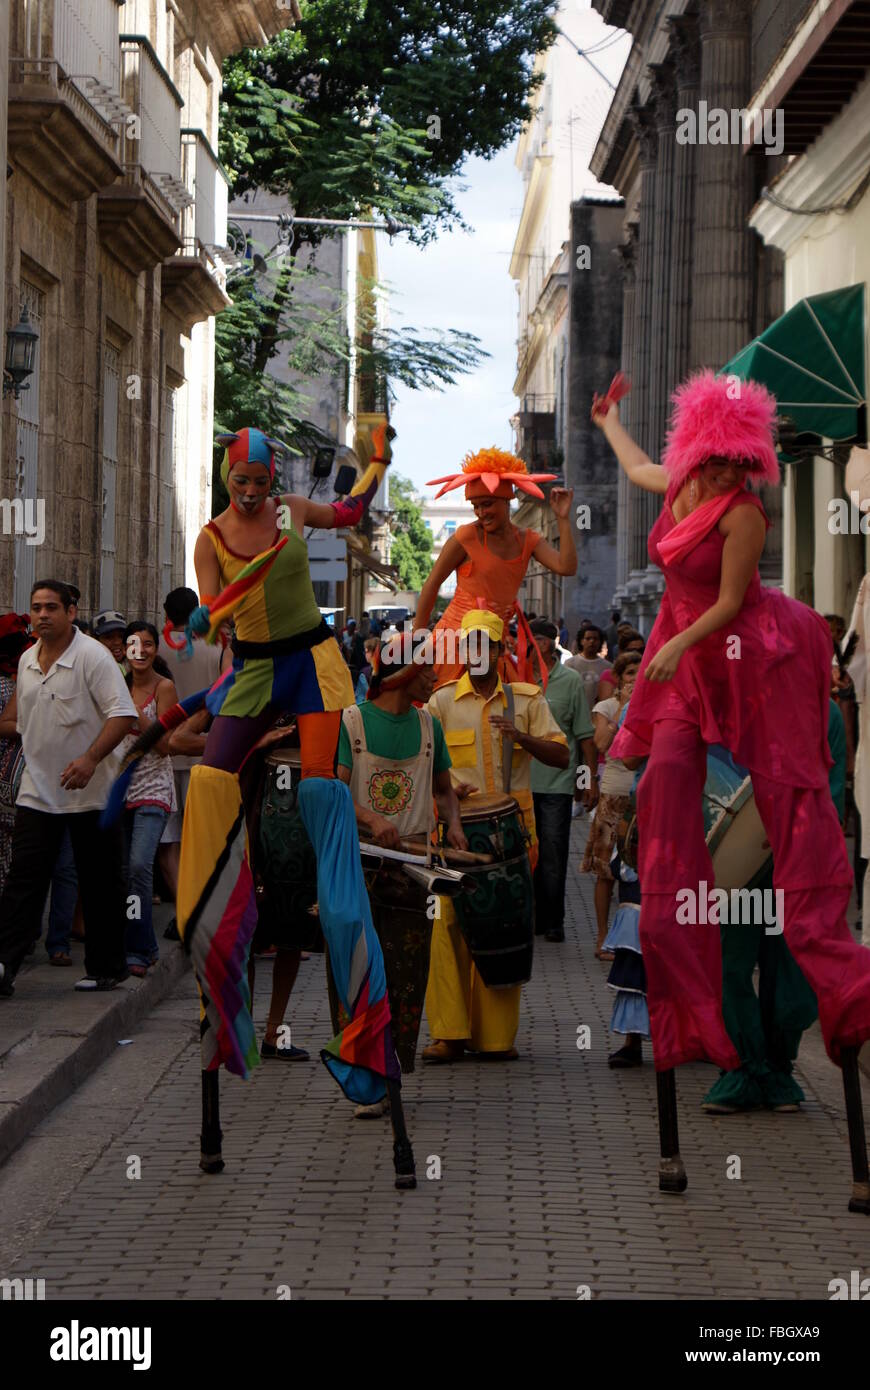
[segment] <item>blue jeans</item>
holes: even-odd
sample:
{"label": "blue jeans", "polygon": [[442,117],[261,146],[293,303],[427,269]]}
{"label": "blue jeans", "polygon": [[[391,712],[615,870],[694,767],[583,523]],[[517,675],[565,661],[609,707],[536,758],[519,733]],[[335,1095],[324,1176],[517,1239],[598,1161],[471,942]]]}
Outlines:
{"label": "blue jeans", "polygon": [[48,927],[45,944],[49,957],[62,953],[70,954],[70,935],[77,902],[79,889],[71,837],[68,828],[64,833],[52,876]]}
{"label": "blue jeans", "polygon": [[156,852],[168,815],[166,811],[154,806],[145,806],[123,813],[127,855],[127,872],[128,896],[139,900],[132,904],[128,902],[125,941],[127,965],[151,965],[158,959],[159,951],[153,925],[152,897],[153,893],[153,869]]}
{"label": "blue jeans", "polygon": [[534,875],[536,921],[539,931],[561,931],[564,925],[565,893],[570,841],[572,797],[571,793],[533,793],[533,802],[538,844],[538,859]]}

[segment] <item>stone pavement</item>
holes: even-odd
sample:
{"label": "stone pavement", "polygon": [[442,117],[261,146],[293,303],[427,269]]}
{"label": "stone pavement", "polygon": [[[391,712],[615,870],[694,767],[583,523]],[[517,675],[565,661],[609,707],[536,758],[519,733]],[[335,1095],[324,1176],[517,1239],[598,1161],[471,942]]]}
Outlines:
{"label": "stone pavement", "polygon": [[75,982],[84,975],[84,944],[74,939],[71,944],[72,967],[51,967],[44,948],[44,937],[21,967],[13,1000],[0,999],[0,1164],[47,1114],[63,1101],[113,1052],[119,1038],[123,1038],[170,992],[186,970],[179,953],[162,940],[162,933],[173,913],[172,907],[163,903],[154,908],[155,927],[161,947],[160,960],[142,980],[132,977],[107,993],[81,993],[74,990]]}
{"label": "stone pavement", "polygon": [[[839,1073],[825,1059],[816,1030],[805,1037],[798,1076],[809,1097],[801,1115],[708,1118],[698,1106],[715,1073],[706,1065],[683,1067],[678,1074],[681,1145],[691,1184],[682,1198],[658,1194],[654,1072],[649,1062],[638,1072],[608,1070],[610,995],[604,984],[607,966],[595,961],[590,878],[576,874],[585,829],[574,827],[567,942],[537,947],[534,977],[525,990],[518,1061],[507,1065],[465,1061],[451,1068],[421,1068],[404,1082],[408,1120],[417,1158],[419,1188],[408,1194],[394,1191],[388,1121],[358,1121],[321,1064],[264,1064],[249,1083],[223,1079],[224,1174],[210,1178],[198,1172],[199,1082],[194,991],[189,978],[73,1097],[42,1124],[0,1172],[0,1208],[14,1216],[0,1240],[0,1275],[43,1277],[48,1298],[280,1298],[575,1299],[587,1289],[593,1298],[827,1298],[829,1280],[867,1271],[869,1223],[845,1210],[851,1183]],[[315,1050],[330,1034],[321,959],[303,964],[291,1015],[294,1042]],[[269,969],[260,964],[255,1013],[261,1024],[268,999]],[[579,1025],[591,1027],[590,1050],[576,1047]]]}

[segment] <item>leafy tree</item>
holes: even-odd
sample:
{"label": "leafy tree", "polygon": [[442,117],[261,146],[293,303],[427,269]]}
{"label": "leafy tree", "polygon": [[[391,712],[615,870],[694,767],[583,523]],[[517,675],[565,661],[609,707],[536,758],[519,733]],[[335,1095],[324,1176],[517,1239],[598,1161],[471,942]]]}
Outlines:
{"label": "leafy tree", "polygon": [[[449,185],[469,156],[491,157],[517,135],[530,114],[530,99],[544,77],[532,72],[535,55],[551,46],[558,32],[547,0],[301,0],[302,21],[260,49],[244,51],[224,63],[220,154],[238,195],[257,186],[288,195],[298,216],[350,217],[372,207],[383,216],[414,223],[413,237],[423,242],[460,220]],[[307,240],[317,236],[309,229],[298,229]]]}
{"label": "leafy tree", "polygon": [[[547,0],[302,0],[302,21],[261,48],[245,50],[224,62],[219,152],[237,197],[258,186],[286,196],[297,217],[353,218],[374,212],[385,219],[410,224],[412,239],[425,245],[440,229],[461,223],[454,201],[456,177],[469,154],[490,157],[516,135],[529,114],[531,99],[542,78],[531,71],[535,54],[547,48],[557,36]],[[345,371],[351,352],[340,308],[312,315],[310,297],[298,294],[301,248],[315,246],[331,231],[294,225],[294,252],[285,256],[274,278],[261,285],[253,275],[232,276],[228,289],[235,303],[217,319],[216,416],[222,428],[254,422],[301,450],[317,442],[304,419],[306,401],[298,389],[274,379],[267,370],[284,343],[289,346],[291,370],[300,377]],[[455,332],[426,337],[418,329],[381,329],[361,323],[355,350],[360,370],[416,388],[444,387],[485,357],[474,335]],[[215,506],[223,499],[216,477]]]}
{"label": "leafy tree", "polygon": [[[443,389],[488,356],[472,333],[435,331],[431,337],[412,327],[377,327],[359,336],[353,346],[347,336],[347,299],[313,269],[290,265],[276,279],[245,270],[230,277],[227,288],[233,302],[216,320],[215,381],[215,433],[253,424],[284,441],[292,452],[311,452],[319,444],[332,442],[305,418],[309,398],[294,380],[279,380],[266,369],[282,348],[291,376],[301,381],[346,373],[354,351],[357,371],[384,382],[398,381],[412,389]],[[217,451],[213,479],[213,505],[217,513],[229,504],[217,469],[223,452]],[[377,286],[363,284],[362,294],[374,294]],[[264,336],[268,335],[268,351],[263,353]]]}
{"label": "leafy tree", "polygon": [[391,469],[388,475],[390,504],[395,513],[391,527],[393,536],[390,553],[391,563],[397,567],[401,586],[410,591],[419,592],[432,567],[432,536],[423,519],[420,503],[411,481]]}

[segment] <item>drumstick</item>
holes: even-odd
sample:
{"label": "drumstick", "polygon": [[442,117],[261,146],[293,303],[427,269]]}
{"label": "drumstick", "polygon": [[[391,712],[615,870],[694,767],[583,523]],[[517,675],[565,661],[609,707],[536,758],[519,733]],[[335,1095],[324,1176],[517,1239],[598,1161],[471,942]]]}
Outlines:
{"label": "drumstick", "polygon": [[[456,849],[450,846],[440,845],[433,848],[433,854],[462,863],[490,864],[496,862],[495,856],[489,854]],[[401,840],[402,847],[414,852],[421,848],[425,851],[425,841]]]}
{"label": "drumstick", "polygon": [[[427,860],[425,853],[418,852],[425,849],[425,844],[417,844],[407,841],[400,841],[400,850],[391,850],[366,840],[360,839],[361,851],[367,851],[372,855],[379,855],[402,862],[418,863],[426,866]],[[433,856],[453,859],[457,862],[469,864],[486,864],[495,862],[494,856],[468,851],[462,851],[444,847],[433,848]]]}

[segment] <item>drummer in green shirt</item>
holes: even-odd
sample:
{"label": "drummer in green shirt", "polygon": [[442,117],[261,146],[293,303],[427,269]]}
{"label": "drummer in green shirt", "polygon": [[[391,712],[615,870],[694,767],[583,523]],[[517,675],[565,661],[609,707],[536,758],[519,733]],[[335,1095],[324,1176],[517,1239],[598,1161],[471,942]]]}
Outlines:
{"label": "drummer in green shirt", "polygon": [[[436,683],[429,633],[412,639],[407,633],[382,643],[374,655],[368,700],[344,710],[338,745],[338,777],[349,785],[362,838],[390,850],[413,837],[418,841],[413,850],[420,855],[435,826],[433,796],[446,831],[446,842],[455,849],[467,850],[458,799],[450,778],[451,761],[440,721],[425,709],[415,706],[428,700]],[[381,868],[366,875],[373,922],[383,948],[394,1041],[403,1073],[413,1070],[428,974],[433,919],[427,890],[405,874],[395,861],[386,860]],[[359,1117],[383,1113],[384,1104],[358,1108]]]}
{"label": "drummer in green shirt", "polygon": [[[533,761],[530,775],[539,852],[534,878],[537,934],[543,934],[548,942],[564,942],[564,907],[572,812],[575,791],[576,765],[573,756],[566,769],[547,766],[538,761]],[[590,810],[597,798],[597,754],[593,740],[593,725],[582,680],[576,672],[560,662],[557,646],[559,632],[554,624],[539,619],[530,626],[548,671],[545,699],[571,750],[580,741],[584,764],[590,769],[582,803]]]}

